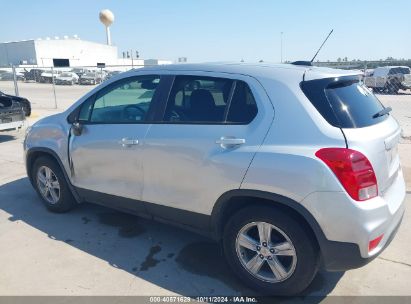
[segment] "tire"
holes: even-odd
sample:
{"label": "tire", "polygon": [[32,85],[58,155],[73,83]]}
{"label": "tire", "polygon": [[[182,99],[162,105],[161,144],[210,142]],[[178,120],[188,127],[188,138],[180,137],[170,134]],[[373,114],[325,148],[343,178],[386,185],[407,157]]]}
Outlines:
{"label": "tire", "polygon": [[[248,286],[265,295],[279,295],[286,296],[299,294],[309,286],[317,272],[319,267],[319,252],[317,244],[313,236],[309,233],[307,228],[295,217],[278,209],[270,207],[258,206],[256,207],[247,207],[234,214],[229,220],[224,229],[223,240],[224,253],[228,263],[236,275]],[[259,242],[258,232],[259,228],[256,223],[272,228],[270,244]],[[259,249],[250,250],[240,246],[238,240],[244,232],[256,242],[246,243],[253,246],[258,243]],[[256,275],[245,267],[253,260],[262,265]],[[274,247],[282,242],[283,247]],[[262,253],[264,258],[261,263],[260,257]],[[274,275],[273,267],[278,275]],[[281,264],[282,268],[278,266],[277,261]]]}
{"label": "tire", "polygon": [[[50,157],[42,156],[35,160],[32,169],[32,175],[35,188],[37,193],[48,210],[59,213],[66,212],[72,209],[76,204],[75,200],[69,188],[63,173],[58,163]],[[41,181],[40,174],[45,178],[47,169],[51,171],[50,180],[48,183],[48,187],[52,187],[54,189],[49,189],[44,195],[44,182]],[[58,183],[59,188],[57,191],[57,187],[56,180]],[[55,196],[51,195],[53,190]]]}
{"label": "tire", "polygon": [[387,88],[387,92],[390,94],[398,94],[398,90],[399,90],[398,84],[397,84],[394,82],[390,82],[389,84],[388,82]]}

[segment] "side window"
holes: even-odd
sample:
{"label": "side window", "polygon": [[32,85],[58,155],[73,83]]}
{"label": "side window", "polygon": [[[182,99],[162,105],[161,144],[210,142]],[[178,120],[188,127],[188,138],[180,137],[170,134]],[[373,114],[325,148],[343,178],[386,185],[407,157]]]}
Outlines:
{"label": "side window", "polygon": [[[108,90],[104,89],[97,94],[91,114],[90,119],[91,123],[130,123],[142,121],[144,120],[148,112],[153,97],[160,80],[159,76],[141,76],[137,77],[131,77],[125,80],[121,80],[113,84]],[[87,109],[84,104],[79,115],[82,116],[83,109],[84,107],[84,118],[86,115]]]}
{"label": "side window", "polygon": [[79,113],[78,120],[81,121],[87,121],[89,120],[93,104],[94,99],[93,97],[89,97],[81,106],[81,109]]}
{"label": "side window", "polygon": [[164,118],[164,121],[179,123],[224,123],[225,119],[225,114],[228,100],[234,81],[230,79],[208,77],[192,76],[177,76],[174,82],[168,102]]}
{"label": "side window", "polygon": [[254,119],[257,114],[257,106],[255,100],[249,87],[245,82],[241,81],[236,81],[235,89],[231,101],[230,106],[227,117],[227,123],[231,123],[248,124]]}

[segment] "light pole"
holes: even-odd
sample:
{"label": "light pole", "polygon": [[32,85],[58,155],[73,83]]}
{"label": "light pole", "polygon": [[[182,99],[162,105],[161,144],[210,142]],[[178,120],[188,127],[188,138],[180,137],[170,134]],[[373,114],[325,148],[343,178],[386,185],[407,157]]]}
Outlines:
{"label": "light pole", "polygon": [[280,58],[282,64],[283,62],[283,32],[280,32]]}

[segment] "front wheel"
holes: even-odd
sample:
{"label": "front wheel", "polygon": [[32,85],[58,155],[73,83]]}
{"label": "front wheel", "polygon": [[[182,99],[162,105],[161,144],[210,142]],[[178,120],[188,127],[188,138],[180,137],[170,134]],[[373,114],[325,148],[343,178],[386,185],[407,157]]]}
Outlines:
{"label": "front wheel", "polygon": [[50,211],[57,212],[67,212],[75,206],[75,200],[70,190],[60,167],[55,160],[49,157],[39,157],[34,163],[32,172],[36,191],[42,200],[44,204]]}
{"label": "front wheel", "polygon": [[306,227],[295,217],[275,208],[265,207],[248,207],[241,210],[230,219],[225,228],[223,242],[226,259],[233,270],[242,281],[250,287],[264,294],[271,295],[295,295],[306,289],[313,279],[318,270],[319,258],[316,242],[312,236],[308,233]]}

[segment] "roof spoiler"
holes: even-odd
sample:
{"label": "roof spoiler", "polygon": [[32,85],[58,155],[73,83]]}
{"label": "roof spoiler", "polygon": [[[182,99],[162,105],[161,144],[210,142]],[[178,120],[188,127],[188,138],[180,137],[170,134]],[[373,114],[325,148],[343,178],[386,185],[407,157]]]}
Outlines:
{"label": "roof spoiler", "polygon": [[312,66],[312,62],[310,61],[295,61],[290,63],[293,65],[304,66]]}

